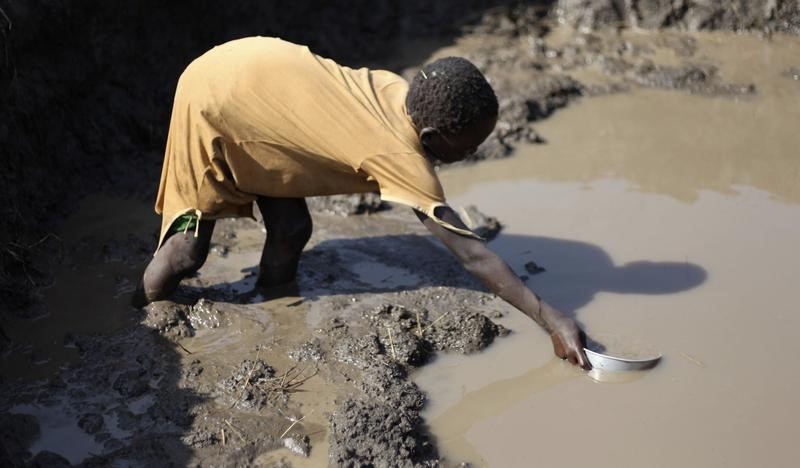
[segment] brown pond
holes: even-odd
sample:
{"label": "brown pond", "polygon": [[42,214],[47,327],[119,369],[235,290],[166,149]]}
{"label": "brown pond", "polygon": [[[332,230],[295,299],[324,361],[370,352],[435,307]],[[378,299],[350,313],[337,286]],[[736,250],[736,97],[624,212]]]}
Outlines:
{"label": "brown pond", "polygon": [[[430,396],[425,416],[442,452],[449,460],[468,460],[478,466],[514,467],[725,466],[792,466],[800,377],[797,305],[800,226],[800,83],[784,73],[800,64],[799,39],[775,36],[770,43],[752,36],[698,35],[698,57],[720,66],[721,77],[733,83],[755,83],[757,95],[735,98],[694,96],[680,91],[648,90],[581,99],[535,126],[548,144],[520,148],[513,158],[443,171],[441,176],[453,205],[474,204],[502,221],[506,229],[490,244],[547,300],[582,323],[590,337],[612,337],[622,348],[663,352],[663,361],[653,370],[598,381],[554,358],[546,335],[528,319],[509,308],[499,321],[514,332],[473,356],[443,355],[417,372],[415,380]],[[150,204],[99,198],[89,199],[63,229],[62,242],[73,249],[55,272],[54,286],[42,290],[43,309],[52,312],[43,319],[3,324],[14,341],[31,343],[28,349],[0,362],[3,377],[47,377],[79,357],[64,334],[112,333],[134,323],[128,300],[148,251],[119,256],[129,246],[128,232],[149,239],[158,225]],[[209,368],[200,380],[209,387],[230,372],[262,342],[278,343],[264,358],[281,369],[291,366],[282,346],[303,340],[327,318],[320,304],[306,305],[293,296],[261,304],[231,305],[233,323],[214,332],[206,330],[181,342],[194,354],[180,358],[184,368],[197,357]],[[15,411],[37,415],[43,435],[31,450],[55,450],[76,463],[97,450],[92,439],[78,430],[73,417],[19,402]],[[324,466],[327,462],[327,421],[336,389],[317,376],[297,398],[313,445],[310,459],[291,459],[297,466]],[[247,274],[264,238],[255,223],[239,231],[235,247],[222,258],[212,255],[200,278],[204,284],[235,282],[246,289],[254,279]],[[372,263],[353,248],[343,253],[356,280],[378,288],[414,286],[420,279],[406,269]],[[279,463],[289,452],[275,452],[256,460],[264,467]],[[533,260],[547,270],[531,276],[523,266]],[[336,223],[316,232],[320,238],[336,237]],[[582,72],[573,74],[584,83],[603,78]],[[91,251],[107,244],[108,252]]]}
{"label": "brown pond", "polygon": [[534,260],[548,271],[531,276],[526,283],[554,305],[578,318],[590,336],[606,334],[631,343],[640,343],[665,354],[660,366],[616,383],[601,383],[553,358],[548,339],[534,324],[515,311],[500,321],[515,332],[477,356],[446,356],[420,370],[415,380],[431,397],[426,417],[444,455],[481,466],[513,467],[726,466],[794,466],[800,378],[797,295],[800,259],[800,83],[783,74],[799,60],[800,40],[777,36],[769,43],[752,36],[698,35],[699,54],[720,65],[723,78],[756,84],[757,95],[740,99],[703,97],[672,91],[649,90],[585,99],[559,112],[536,127],[549,144],[522,148],[515,157],[442,172],[443,181],[453,204],[475,204],[505,223],[505,231],[490,244],[522,275],[525,263]]}

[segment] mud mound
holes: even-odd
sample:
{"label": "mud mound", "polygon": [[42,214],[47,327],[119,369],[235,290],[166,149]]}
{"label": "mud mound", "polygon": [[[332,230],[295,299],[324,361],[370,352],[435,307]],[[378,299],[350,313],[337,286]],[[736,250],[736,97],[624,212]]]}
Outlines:
{"label": "mud mound", "polygon": [[418,412],[409,412],[391,405],[363,399],[347,399],[338,406],[331,419],[331,441],[330,462],[335,466],[417,467],[436,466],[435,461],[431,459],[434,452],[429,441],[420,439],[419,430],[422,420]]}
{"label": "mud mound", "polygon": [[755,29],[785,32],[796,34],[800,33],[800,6],[796,0],[732,0],[728,1],[708,0],[695,1],[683,0],[632,0],[621,2],[610,0],[559,0],[554,10],[555,15],[559,21],[583,30],[590,30],[611,26],[615,27],[624,26],[652,29],[671,26],[692,30],[709,29],[733,31]]}
{"label": "mud mound", "polygon": [[338,403],[331,417],[331,463],[337,466],[405,466],[409,467],[438,466],[438,457],[420,415],[426,397],[408,377],[407,366],[421,366],[437,351],[474,352],[484,348],[498,335],[504,335],[507,331],[481,314],[467,311],[441,312],[433,315],[426,308],[411,308],[397,304],[385,303],[362,314],[368,326],[365,334],[358,333],[359,326],[353,328],[340,319],[333,319],[324,330],[324,334],[336,345],[333,355],[339,362],[351,365],[360,371],[354,378],[358,392]]}

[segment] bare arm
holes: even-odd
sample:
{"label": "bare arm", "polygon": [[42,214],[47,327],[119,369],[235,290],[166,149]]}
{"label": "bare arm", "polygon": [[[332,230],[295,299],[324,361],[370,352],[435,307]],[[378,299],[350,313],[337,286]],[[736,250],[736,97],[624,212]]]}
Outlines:
{"label": "bare arm", "polygon": [[[431,233],[440,240],[461,262],[465,269],[482,281],[489,290],[527,315],[549,333],[554,347],[554,351],[558,356],[584,368],[591,368],[583,351],[583,340],[582,333],[573,320],[565,316],[542,300],[532,291],[528,289],[505,262],[478,240],[463,236],[444,228],[422,213],[415,210],[415,214]],[[441,219],[459,228],[467,229],[453,210],[448,207],[441,207],[437,213]]]}

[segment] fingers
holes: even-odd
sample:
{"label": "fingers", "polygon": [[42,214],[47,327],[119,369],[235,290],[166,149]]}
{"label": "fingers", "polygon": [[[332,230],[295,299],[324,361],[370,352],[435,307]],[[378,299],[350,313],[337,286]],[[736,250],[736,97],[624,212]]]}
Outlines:
{"label": "fingers", "polygon": [[585,370],[591,370],[592,368],[591,364],[588,359],[583,349],[579,349],[578,352],[578,365]]}
{"label": "fingers", "polygon": [[562,359],[566,359],[572,364],[580,367],[586,370],[591,370],[591,365],[582,348],[582,340],[573,340],[569,345],[565,343],[564,339],[557,333],[551,334],[551,339],[555,355]]}
{"label": "fingers", "polygon": [[550,335],[554,350],[554,354],[560,358],[564,360],[567,356],[566,347],[563,341],[559,335],[554,333]]}

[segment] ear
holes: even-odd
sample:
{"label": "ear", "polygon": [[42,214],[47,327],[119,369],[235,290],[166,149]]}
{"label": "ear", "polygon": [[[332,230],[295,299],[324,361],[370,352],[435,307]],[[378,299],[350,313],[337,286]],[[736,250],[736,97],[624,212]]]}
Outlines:
{"label": "ear", "polygon": [[425,144],[430,143],[430,140],[434,135],[440,133],[437,129],[433,127],[426,127],[419,131],[419,138],[421,143]]}

